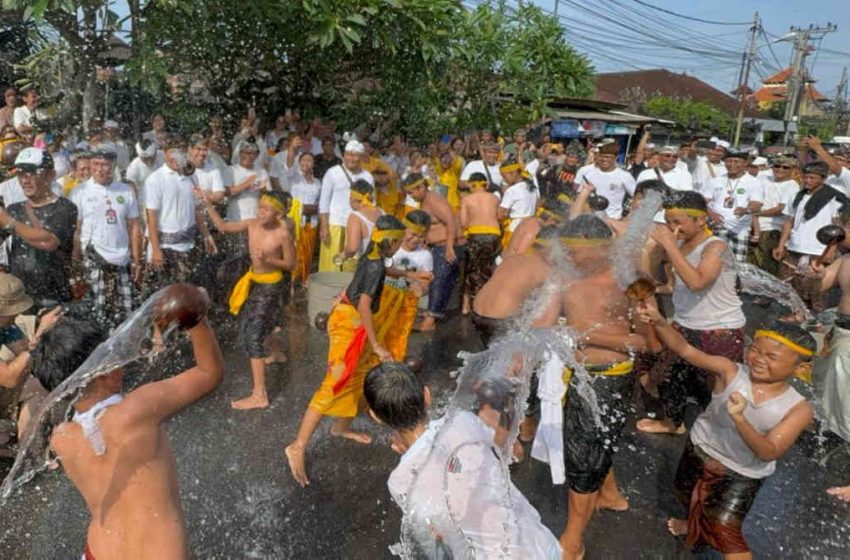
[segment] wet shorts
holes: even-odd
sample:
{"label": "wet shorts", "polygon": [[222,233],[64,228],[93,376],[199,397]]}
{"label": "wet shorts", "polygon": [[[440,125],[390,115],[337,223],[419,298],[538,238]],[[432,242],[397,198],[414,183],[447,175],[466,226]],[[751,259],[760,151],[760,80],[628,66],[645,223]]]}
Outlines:
{"label": "wet shorts", "polygon": [[686,542],[687,546],[707,545],[724,554],[747,553],[749,549],[742,532],[742,525],[763,481],[762,479],[751,479],[733,471],[706,454],[698,446],[694,446],[689,437],[678,466],[675,481],[676,495],[680,503],[688,509],[688,530]]}
{"label": "wet shorts", "polygon": [[483,344],[488,348],[493,338],[503,333],[511,319],[507,318],[498,319],[482,316],[473,311],[471,315],[473,326],[481,339]]}
{"label": "wet shorts", "polygon": [[250,358],[257,359],[267,357],[268,353],[265,346],[265,340],[279,323],[281,312],[281,295],[285,282],[281,281],[273,284],[252,283],[248,298],[239,313],[239,320],[238,341]]}
{"label": "wet shorts", "polygon": [[628,374],[612,376],[591,373],[591,386],[595,392],[600,414],[601,426],[597,425],[592,408],[583,397],[579,395],[576,376],[572,375],[564,410],[563,426],[564,434],[564,458],[567,483],[572,491],[583,494],[592,493],[598,491],[611,468],[614,450],[624,427],[629,408],[629,400],[632,388],[632,376]]}

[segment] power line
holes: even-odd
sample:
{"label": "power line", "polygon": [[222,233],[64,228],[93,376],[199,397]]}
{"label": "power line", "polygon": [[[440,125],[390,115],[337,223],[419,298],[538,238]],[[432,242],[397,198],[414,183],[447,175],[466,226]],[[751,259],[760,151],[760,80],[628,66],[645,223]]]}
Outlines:
{"label": "power line", "polygon": [[779,60],[772,46],[772,44],[765,31],[763,27],[761,27],[760,30],[762,36],[765,40],[767,46],[777,65],[777,70],[783,70],[783,65]]}
{"label": "power line", "polygon": [[640,0],[633,0],[637,3],[643,6],[684,19],[712,25],[742,26],[744,25],[749,26],[752,22],[724,22],[707,20],[690,16],[689,16],[656,6]]}

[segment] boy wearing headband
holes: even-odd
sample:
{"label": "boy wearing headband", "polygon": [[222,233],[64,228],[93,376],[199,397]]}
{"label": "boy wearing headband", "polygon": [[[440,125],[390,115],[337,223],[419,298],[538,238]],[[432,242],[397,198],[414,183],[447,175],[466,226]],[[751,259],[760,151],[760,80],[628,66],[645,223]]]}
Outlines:
{"label": "boy wearing headband", "polygon": [[467,242],[464,268],[462,315],[469,315],[472,302],[480,289],[492,276],[501,247],[501,230],[499,226],[499,198],[487,190],[488,184],[486,176],[481,173],[473,173],[467,182],[471,192],[463,197],[460,204],[460,225]]}
{"label": "boy wearing headband", "polygon": [[757,331],[743,363],[702,351],[689,344],[675,328],[666,322],[651,298],[638,305],[638,313],[641,320],[651,325],[662,342],[686,361],[710,374],[712,382],[711,402],[694,424],[676,473],[676,495],[688,512],[688,519],[668,519],[668,529],[675,536],[686,536],[686,545],[707,544],[728,558],[751,559],[752,555],[742,533],[742,525],[763,481],[774,472],[777,460],[783,456],[813,419],[813,408],[789,383],[790,377],[811,378],[811,360],[817,349],[815,339],[799,326],[780,323]]}
{"label": "boy wearing headband", "polygon": [[267,407],[269,403],[265,383],[265,369],[267,364],[283,361],[283,357],[267,340],[280,320],[281,307],[280,302],[284,287],[284,271],[291,271],[295,266],[295,252],[292,235],[285,219],[288,209],[285,200],[277,193],[265,193],[260,196],[256,218],[238,221],[224,221],[214,207],[208,192],[198,189],[198,194],[203,197],[209,216],[218,230],[223,233],[238,233],[247,231],[251,266],[234,286],[229,299],[230,313],[239,317],[239,339],[249,358],[253,381],[253,388],[251,396],[231,402],[233,408],[242,410]]}
{"label": "boy wearing headband", "polygon": [[310,484],[306,472],[306,452],[310,439],[324,416],[332,416],[338,418],[330,430],[331,435],[346,438],[365,444],[371,443],[370,435],[353,431],[350,426],[358,411],[358,405],[363,393],[363,385],[367,372],[380,362],[391,361],[394,357],[382,344],[387,329],[376,322],[375,316],[380,308],[386,272],[384,259],[392,257],[399,248],[405,233],[405,225],[395,217],[384,215],[377,220],[365,256],[358,261],[353,278],[332,309],[328,318],[329,351],[324,381],[312,398],[302,419],[296,439],[284,449],[292,475],[302,487]]}
{"label": "boy wearing headband", "polygon": [[[707,226],[707,205],[703,196],[695,191],[673,192],[665,204],[666,226],[657,226],[651,236],[666,253],[673,274],[673,325],[695,348],[739,362],[743,359],[743,328],[746,321],[736,289],[737,276],[731,251],[726,241],[716,236]],[[645,418],[637,423],[638,430],[651,433],[684,433],[685,408],[689,398],[695,399],[700,408],[704,409],[712,398],[708,374],[682,361],[673,353],[662,351],[652,368],[649,379],[657,383],[664,415],[663,419]]]}
{"label": "boy wearing headband", "polygon": [[345,229],[345,243],[343,252],[335,256],[335,261],[342,265],[342,271],[353,272],[356,266],[355,258],[363,257],[370,243],[370,238],[375,226],[375,222],[385,212],[376,206],[373,200],[374,186],[366,180],[358,179],[351,186],[349,197],[351,211],[349,215]]}
{"label": "boy wearing headband", "polygon": [[499,208],[499,218],[508,222],[502,240],[502,247],[507,247],[514,231],[525,219],[534,216],[537,208],[538,192],[533,182],[527,179],[523,166],[512,157],[508,157],[500,166],[500,172],[503,178],[503,191]]}

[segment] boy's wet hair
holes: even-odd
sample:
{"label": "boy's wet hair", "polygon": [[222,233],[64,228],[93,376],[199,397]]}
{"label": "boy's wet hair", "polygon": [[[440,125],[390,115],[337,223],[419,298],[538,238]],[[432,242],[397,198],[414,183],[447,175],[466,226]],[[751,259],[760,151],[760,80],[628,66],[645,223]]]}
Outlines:
{"label": "boy's wet hair", "polygon": [[550,226],[545,226],[540,229],[535,237],[536,240],[545,240],[556,239],[559,235],[561,228],[556,225],[548,225]]}
{"label": "boy's wet hair", "polygon": [[423,173],[410,173],[406,178],[402,180],[401,186],[404,190],[406,187],[424,179]]}
{"label": "boy's wet hair", "polygon": [[488,182],[486,175],[480,172],[475,172],[470,174],[469,178],[466,180],[469,182]]}
{"label": "boy's wet hair", "polygon": [[416,225],[426,227],[426,228],[430,227],[432,222],[430,216],[427,212],[418,209],[408,212],[405,216],[406,219]]}
{"label": "boy's wet hair", "polygon": [[48,391],[52,391],[79,368],[89,356],[106,338],[105,333],[93,323],[66,318],[44,333],[32,353],[32,374]]}
{"label": "boy's wet hair", "polygon": [[695,210],[705,212],[708,210],[706,201],[703,195],[698,192],[692,191],[677,191],[670,193],[664,203],[664,209],[679,208]]}
{"label": "boy's wet hair", "polygon": [[561,226],[560,236],[568,238],[593,239],[610,239],[613,235],[612,231],[608,225],[600,218],[592,214],[583,214],[568,222]]}
{"label": "boy's wet hair", "polygon": [[839,210],[838,215],[842,225],[847,225],[850,221],[850,203],[844,203]]}
{"label": "boy's wet hair", "polygon": [[797,345],[814,354],[810,356],[797,353],[799,360],[805,362],[810,362],[817,353],[817,343],[814,337],[810,333],[800,326],[792,323],[779,321],[775,321],[768,324],[763,330],[773,331]]}
{"label": "boy's wet hair", "polygon": [[648,180],[645,180],[638,183],[635,188],[634,198],[640,195],[645,195],[650,191],[658,192],[660,194],[665,197],[669,195],[669,188],[664,182],[658,179],[652,179]]}
{"label": "boy's wet hair", "polygon": [[380,230],[402,230],[406,229],[402,222],[396,217],[391,215],[382,215],[376,220],[375,225],[375,229]]}
{"label": "boy's wet hair", "polygon": [[364,396],[370,408],[378,419],[391,428],[398,430],[411,430],[427,420],[427,407],[425,401],[424,391],[425,387],[421,380],[404,364],[396,362],[387,362],[379,365],[371,370],[366,377],[364,385]]}
{"label": "boy's wet hair", "polygon": [[351,184],[351,190],[361,194],[371,195],[374,189],[373,185],[367,181],[363,179],[358,179]]}
{"label": "boy's wet hair", "polygon": [[542,207],[546,210],[561,217],[562,219],[566,219],[570,208],[568,204],[563,201],[556,198],[545,198]]}

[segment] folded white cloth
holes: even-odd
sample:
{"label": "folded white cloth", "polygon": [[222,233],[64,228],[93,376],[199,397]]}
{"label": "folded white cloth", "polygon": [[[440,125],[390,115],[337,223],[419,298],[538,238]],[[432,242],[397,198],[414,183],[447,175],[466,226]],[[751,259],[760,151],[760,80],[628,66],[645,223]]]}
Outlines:
{"label": "folded white cloth", "polygon": [[540,406],[541,410],[540,419],[535,439],[532,448],[532,457],[549,464],[553,484],[563,484],[565,480],[565,473],[563,441],[563,399],[567,388],[563,381],[564,364],[554,352],[549,352],[544,364],[539,373],[538,396],[541,402]]}

